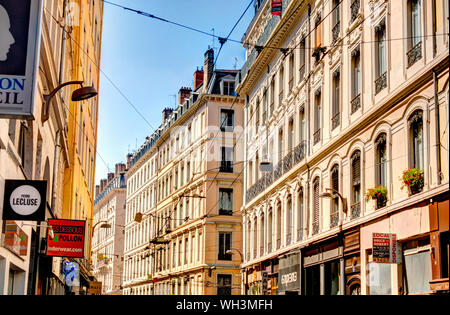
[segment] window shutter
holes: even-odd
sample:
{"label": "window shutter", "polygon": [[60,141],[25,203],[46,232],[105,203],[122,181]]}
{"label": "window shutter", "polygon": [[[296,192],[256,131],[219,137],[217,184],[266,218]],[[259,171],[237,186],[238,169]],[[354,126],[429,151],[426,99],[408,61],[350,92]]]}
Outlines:
{"label": "window shutter", "polygon": [[313,221],[315,222],[319,222],[319,184],[319,180],[320,179],[316,178],[313,185],[314,187],[314,206]]}
{"label": "window shutter", "polygon": [[352,178],[353,186],[359,185],[360,183],[360,151],[358,151],[354,153],[352,157]]}

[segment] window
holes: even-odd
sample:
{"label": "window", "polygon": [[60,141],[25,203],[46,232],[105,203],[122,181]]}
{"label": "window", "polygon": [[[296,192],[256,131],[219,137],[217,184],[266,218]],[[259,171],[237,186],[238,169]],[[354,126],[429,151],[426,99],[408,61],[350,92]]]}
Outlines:
{"label": "window", "polygon": [[292,117],[289,121],[288,128],[288,152],[291,152],[292,148],[293,150],[294,140],[294,121]]}
{"label": "window", "polygon": [[392,290],[391,285],[391,264],[370,262],[368,265],[368,282],[369,290],[368,295],[391,295]]}
{"label": "window", "polygon": [[219,215],[233,215],[233,189],[220,188],[219,191]]}
{"label": "window", "polygon": [[416,110],[410,117],[408,121],[409,127],[409,137],[410,157],[410,161],[409,165],[412,169],[414,167],[423,170],[424,163],[423,162],[424,158],[423,145],[423,114],[422,110]]}
{"label": "window", "polygon": [[232,147],[221,147],[221,159],[220,172],[227,172],[232,173],[233,171],[233,158],[234,152]]}
{"label": "window", "polygon": [[339,260],[334,260],[332,261],[326,262],[324,265],[324,277],[325,291],[325,295],[339,295],[340,291],[339,290],[339,285],[340,279],[342,276],[340,272],[340,265]]}
{"label": "window", "polygon": [[431,272],[430,245],[430,240],[428,236],[426,239],[413,240],[402,245],[403,250],[405,273],[403,280],[406,294],[413,294],[429,292],[430,290]]}
{"label": "window", "polygon": [[281,242],[282,224],[282,215],[281,202],[278,202],[277,206],[276,221],[276,225],[277,247],[275,248],[279,249],[281,246]]}
{"label": "window", "polygon": [[273,231],[272,226],[273,228],[273,217],[272,208],[270,208],[268,212],[268,222],[267,226],[268,244],[268,252],[271,252],[272,250]]}
{"label": "window", "polygon": [[360,200],[361,184],[361,168],[360,157],[361,153],[358,149],[351,157],[351,169],[352,173],[351,175],[352,183],[351,181],[352,189],[352,204],[359,204]]}
{"label": "window", "polygon": [[332,127],[331,129],[333,130],[339,126],[340,122],[340,71],[338,70],[333,73],[333,91],[332,108],[331,113],[332,111],[331,123],[332,121]]}
{"label": "window", "polygon": [[255,129],[256,133],[258,133],[258,129],[260,124],[260,103],[259,98],[256,102],[255,113]]}
{"label": "window", "polygon": [[221,260],[232,260],[232,255],[227,253],[227,251],[231,249],[231,241],[232,233],[230,232],[219,232],[219,246],[218,259]]}
{"label": "window", "polygon": [[220,127],[221,131],[233,131],[234,125],[234,110],[222,109],[221,108]]}
{"label": "window", "polygon": [[408,38],[409,44],[408,42],[409,49],[411,49],[415,46],[421,41],[420,34],[421,34],[420,29],[420,0],[409,0],[408,3]]}
{"label": "window", "polygon": [[321,47],[322,45],[322,25],[321,16],[319,13],[316,17],[315,22],[315,48]]}
{"label": "window", "polygon": [[319,231],[319,222],[320,206],[320,202],[319,193],[320,195],[319,186],[319,179],[320,178],[316,177],[313,182],[313,230],[313,234],[317,234]]}
{"label": "window", "polygon": [[260,235],[260,247],[261,247],[260,251],[260,255],[263,255],[264,251],[265,237],[265,230],[264,232],[265,226],[265,221],[264,212],[261,216],[260,221],[260,227],[259,231]]}
{"label": "window", "polygon": [[217,291],[217,295],[231,295],[232,279],[232,275],[226,275],[221,274],[217,275],[217,284],[218,282]]}
{"label": "window", "polygon": [[321,137],[321,93],[320,89],[315,92],[314,111],[314,135],[313,144],[317,144],[320,141]]}
{"label": "window", "polygon": [[[339,196],[335,193],[333,193],[331,204],[330,223],[330,227],[333,228],[333,227],[337,226],[339,218]],[[339,191],[339,166],[336,164],[332,167],[331,172],[331,188],[335,190],[335,191]]]}
{"label": "window", "polygon": [[375,94],[377,94],[384,89],[387,85],[387,75],[386,73],[387,69],[386,64],[387,66],[387,58],[386,51],[387,53],[386,42],[386,31],[385,20],[382,20],[379,25],[375,27],[376,62],[376,69],[375,76],[376,74],[375,89]]}
{"label": "window", "polygon": [[351,112],[352,114],[358,110],[361,106],[361,67],[360,54],[360,50],[359,46],[354,50],[352,52],[352,61],[351,66],[352,64],[351,79],[351,93],[352,97],[351,106]]}
{"label": "window", "polygon": [[379,186],[387,187],[387,159],[386,138],[386,134],[382,132],[377,138],[375,142],[376,150],[376,186],[381,185]]}
{"label": "window", "polygon": [[291,53],[289,59],[289,92],[291,92],[293,88],[294,78],[294,55],[295,54]]}
{"label": "window", "polygon": [[234,82],[232,81],[222,81],[223,83],[223,92],[222,94],[226,95],[235,96],[235,89]]}
{"label": "window", "polygon": [[273,77],[272,77],[270,85],[270,102],[269,115],[272,115],[274,110],[274,106],[275,90],[275,82]]}
{"label": "window", "polygon": [[263,97],[263,101],[262,112],[263,110],[262,117],[264,123],[267,119],[268,101],[267,89],[264,89]]}
{"label": "window", "polygon": [[189,245],[189,239],[190,238],[186,237],[184,242],[185,246],[184,251],[184,264],[187,264],[188,262]]}
{"label": "window", "polygon": [[300,59],[299,76],[300,80],[304,78],[305,74],[305,64],[306,60],[305,45],[305,39],[302,39],[300,43],[299,50],[300,55]]}
{"label": "window", "polygon": [[281,106],[281,104],[284,98],[283,90],[284,88],[284,66],[282,66],[279,73],[279,102],[278,106]]}
{"label": "window", "polygon": [[303,189],[301,189],[298,191],[297,198],[297,240],[299,241],[303,239],[303,218],[304,206],[303,193]]}
{"label": "window", "polygon": [[283,152],[283,130],[281,126],[279,131],[278,138],[278,161],[280,161],[282,160]]}
{"label": "window", "polygon": [[291,239],[292,227],[292,197],[290,194],[287,199],[286,218],[286,233],[285,231],[286,239],[286,243],[288,246],[291,242],[292,238]]}
{"label": "window", "polygon": [[335,44],[339,36],[340,32],[340,0],[333,0],[333,21],[332,36],[332,40],[333,44]]}

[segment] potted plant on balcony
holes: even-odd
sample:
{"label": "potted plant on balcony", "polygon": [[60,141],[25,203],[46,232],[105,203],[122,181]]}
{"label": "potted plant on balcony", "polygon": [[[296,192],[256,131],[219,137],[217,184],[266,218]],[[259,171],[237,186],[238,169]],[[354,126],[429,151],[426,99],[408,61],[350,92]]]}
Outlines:
{"label": "potted plant on balcony", "polygon": [[371,199],[376,200],[376,209],[382,208],[382,207],[386,206],[387,200],[387,188],[383,186],[379,185],[377,186],[369,189],[366,193],[366,200],[368,201]]}
{"label": "potted plant on balcony", "polygon": [[424,184],[424,177],[423,170],[416,168],[410,168],[402,172],[403,173],[401,179],[403,184],[402,185],[402,190],[404,187],[408,187],[409,192],[410,196],[418,193],[422,191]]}

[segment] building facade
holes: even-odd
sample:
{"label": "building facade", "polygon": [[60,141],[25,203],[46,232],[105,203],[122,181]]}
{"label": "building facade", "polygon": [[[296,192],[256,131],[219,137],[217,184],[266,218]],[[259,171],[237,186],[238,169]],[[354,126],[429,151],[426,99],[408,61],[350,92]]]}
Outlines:
{"label": "building facade", "polygon": [[204,70],[195,71],[193,89],[183,87],[179,92],[179,107],[175,110],[167,108],[163,111],[162,125],[141,147],[130,159],[130,166],[127,176],[127,195],[123,294],[128,295],[147,294],[194,295],[239,294],[241,286],[240,264],[241,260],[241,237],[242,231],[240,211],[242,191],[242,147],[243,105],[243,100],[235,95],[234,84],[237,70],[213,70],[214,52],[210,48],[205,55]]}
{"label": "building facade", "polygon": [[125,219],[126,193],[126,180],[125,178],[126,168],[125,164],[120,163],[115,165],[115,173],[108,173],[108,177],[100,181],[100,185],[96,185],[96,197],[94,203],[93,232],[92,239],[92,249],[90,261],[93,266],[92,273],[96,280],[102,283],[102,294],[107,295],[119,295],[123,292],[121,286],[123,266],[124,239]]}
{"label": "building facade", "polygon": [[[77,112],[79,103],[71,102],[71,94],[77,87],[71,86],[61,89],[50,101],[47,108],[44,97],[65,83],[74,80],[83,80],[85,85],[92,85],[86,77],[79,77],[79,72],[74,70],[85,53],[75,34],[79,34],[82,24],[91,25],[85,31],[94,32],[91,21],[95,14],[97,21],[96,34],[101,35],[102,2],[97,1],[44,0],[42,11],[41,35],[38,78],[35,96],[33,119],[27,120],[0,118],[0,214],[3,203],[4,181],[8,179],[43,180],[47,182],[46,209],[46,219],[81,219],[81,216],[71,215],[71,205],[65,203],[66,185],[65,175],[73,166],[73,161],[70,157],[72,136],[71,131],[76,129],[71,124],[72,118]],[[2,237],[0,248],[0,294],[40,294],[44,295],[63,294],[68,292],[63,272],[64,261],[70,260],[45,256],[46,221],[39,225],[34,222],[2,222],[0,229]],[[17,230],[13,233],[24,232],[24,252],[20,253],[16,252],[4,242],[6,231]],[[80,264],[80,280],[78,293],[87,291],[89,273],[85,264]],[[93,75],[94,81],[93,85],[98,89],[98,75]],[[92,106],[98,101],[90,99]],[[97,40],[98,57],[100,48]]]}
{"label": "building facade", "polygon": [[[243,39],[247,49],[247,60],[237,78],[236,91],[246,99],[245,114],[246,126],[243,218],[244,286],[246,294],[297,294],[308,295],[359,294],[428,294],[448,291],[448,142],[449,66],[448,39],[448,2],[419,0],[397,1],[353,0],[331,1],[297,1],[283,0],[281,17],[271,14],[271,1],[256,1],[255,15]],[[375,240],[380,233],[396,239],[398,254],[394,263],[380,263],[380,253]],[[417,185],[407,175],[415,174]]]}

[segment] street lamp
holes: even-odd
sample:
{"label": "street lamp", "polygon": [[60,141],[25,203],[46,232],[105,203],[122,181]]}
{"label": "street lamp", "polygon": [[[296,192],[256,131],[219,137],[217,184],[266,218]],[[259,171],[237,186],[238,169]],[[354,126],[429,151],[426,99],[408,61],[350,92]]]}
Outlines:
{"label": "street lamp", "polygon": [[[242,252],[239,249],[233,248],[229,249],[224,253],[228,254],[232,254],[233,251],[237,251],[240,256],[241,260],[242,263],[243,261],[243,256]],[[241,295],[245,294],[244,293],[244,272],[243,270],[239,270],[241,271]]]}
{"label": "street lamp", "polygon": [[70,85],[74,85],[78,84],[82,87],[76,90],[72,94],[72,101],[77,102],[85,100],[94,97],[98,94],[97,90],[91,86],[83,87],[83,81],[70,81],[60,85],[53,90],[50,94],[44,95],[44,102],[42,114],[42,122],[48,121],[49,115],[49,108],[50,102],[53,96],[61,89],[66,86]]}
{"label": "street lamp", "polygon": [[[339,192],[334,189],[330,188],[324,188],[326,189],[324,190],[331,191],[335,194],[341,199],[343,206],[342,212],[346,214],[347,212],[348,207],[347,202],[347,198],[343,197]],[[319,197],[324,198],[332,198],[334,197],[332,193],[328,192],[324,192],[320,194]],[[339,218],[339,229],[342,230],[343,215],[344,214],[340,213]]]}

